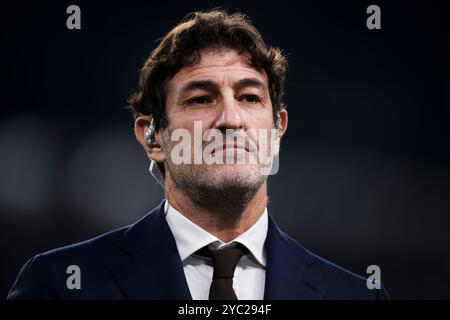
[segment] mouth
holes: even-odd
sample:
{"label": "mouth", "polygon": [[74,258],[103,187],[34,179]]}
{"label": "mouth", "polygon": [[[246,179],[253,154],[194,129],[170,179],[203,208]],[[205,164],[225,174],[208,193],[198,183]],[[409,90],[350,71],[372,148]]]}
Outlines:
{"label": "mouth", "polygon": [[224,143],[221,150],[230,149],[243,149],[247,152],[249,152],[249,150],[247,146],[238,145],[237,143],[232,144],[228,144]]}
{"label": "mouth", "polygon": [[213,155],[217,152],[223,151],[223,152],[228,149],[233,150],[234,153],[234,150],[243,150],[248,153],[249,152],[249,148],[246,146],[240,145],[236,143],[225,143],[221,146],[219,145],[215,146],[211,152],[211,155]]}

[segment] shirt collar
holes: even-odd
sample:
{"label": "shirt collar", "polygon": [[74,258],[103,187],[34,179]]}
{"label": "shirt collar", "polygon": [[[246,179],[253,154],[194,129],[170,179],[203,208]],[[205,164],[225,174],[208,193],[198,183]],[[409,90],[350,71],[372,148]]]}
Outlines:
{"label": "shirt collar", "polygon": [[228,243],[225,243],[187,218],[180,212],[169,204],[166,199],[164,206],[164,212],[166,212],[166,219],[175,239],[177,247],[182,262],[198,250],[207,245],[212,244],[219,249],[229,245],[234,242],[240,243],[246,247],[257,261],[260,264],[265,267],[266,263],[266,259],[264,245],[267,234],[268,226],[268,215],[266,207],[261,216],[250,228]]}

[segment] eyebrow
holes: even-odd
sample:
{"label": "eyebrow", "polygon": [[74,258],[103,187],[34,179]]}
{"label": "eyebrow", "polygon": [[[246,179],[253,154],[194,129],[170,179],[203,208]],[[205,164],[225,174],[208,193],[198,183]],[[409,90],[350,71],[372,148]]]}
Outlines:
{"label": "eyebrow", "polygon": [[264,90],[266,89],[266,87],[259,79],[255,78],[242,78],[244,79],[240,79],[237,83],[233,85],[233,89],[236,91],[237,91],[243,88],[249,87],[253,87]]}
{"label": "eyebrow", "polygon": [[214,93],[218,93],[219,90],[217,84],[210,80],[195,80],[189,82],[184,86],[182,88],[179,92],[179,97],[183,97],[191,91],[199,89],[202,90],[209,91]]}
{"label": "eyebrow", "polygon": [[[191,91],[199,89],[199,90],[203,90],[211,92],[217,94],[220,90],[218,84],[210,80],[194,80],[189,82],[185,85],[182,88],[179,92],[179,97],[183,97]],[[233,90],[237,91],[243,88],[250,87],[254,87],[263,90],[267,89],[265,85],[259,79],[255,78],[244,78],[241,79],[233,85]]]}

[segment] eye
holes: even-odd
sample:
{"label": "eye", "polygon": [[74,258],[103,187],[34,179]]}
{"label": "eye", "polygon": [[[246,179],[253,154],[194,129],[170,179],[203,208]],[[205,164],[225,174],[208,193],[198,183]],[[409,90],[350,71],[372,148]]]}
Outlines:
{"label": "eye", "polygon": [[211,103],[212,101],[212,99],[208,96],[200,96],[192,98],[188,100],[187,99],[187,103],[191,105],[194,104],[204,104]]}
{"label": "eye", "polygon": [[257,95],[253,94],[247,94],[240,97],[239,101],[241,101],[249,103],[257,103],[261,102],[261,98]]}

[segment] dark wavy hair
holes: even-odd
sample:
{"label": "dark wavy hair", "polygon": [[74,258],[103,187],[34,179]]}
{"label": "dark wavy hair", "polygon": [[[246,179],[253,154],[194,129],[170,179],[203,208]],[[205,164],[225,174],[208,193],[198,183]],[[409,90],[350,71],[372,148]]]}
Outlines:
{"label": "dark wavy hair", "polygon": [[183,67],[198,63],[202,50],[209,48],[227,48],[235,50],[241,54],[248,54],[252,67],[259,71],[265,71],[268,77],[270,98],[273,106],[274,120],[278,111],[285,106],[282,101],[287,64],[287,60],[280,49],[266,45],[257,29],[253,26],[248,17],[239,12],[229,13],[222,8],[190,13],[177,25],[161,39],[157,47],[151,52],[140,71],[139,89],[132,94],[128,101],[128,108],[135,119],[140,115],[153,115],[156,130],[167,127],[167,122],[165,110],[166,96],[166,83]]}

